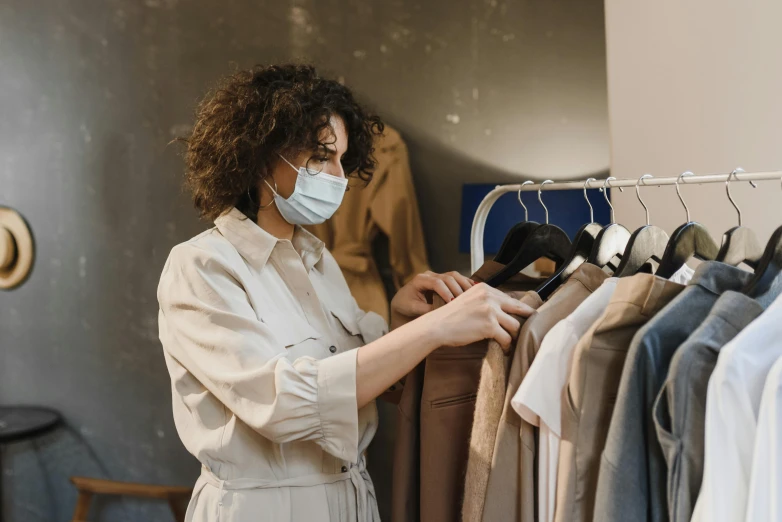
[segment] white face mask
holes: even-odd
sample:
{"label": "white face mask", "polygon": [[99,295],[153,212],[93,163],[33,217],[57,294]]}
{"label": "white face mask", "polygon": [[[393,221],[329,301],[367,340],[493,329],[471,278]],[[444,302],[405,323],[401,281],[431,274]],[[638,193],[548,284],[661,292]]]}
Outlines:
{"label": "white face mask", "polygon": [[279,156],[287,163],[298,172],[298,175],[293,193],[286,199],[278,194],[276,190],[264,180],[274,194],[274,200],[282,216],[288,223],[296,225],[313,225],[322,223],[333,215],[341,204],[347,185],[347,179],[320,172],[312,171],[303,166],[298,169],[283,157]]}

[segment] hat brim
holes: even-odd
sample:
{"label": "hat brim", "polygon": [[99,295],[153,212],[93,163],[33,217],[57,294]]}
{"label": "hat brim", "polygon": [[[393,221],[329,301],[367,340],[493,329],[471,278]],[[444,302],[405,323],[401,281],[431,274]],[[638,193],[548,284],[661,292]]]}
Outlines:
{"label": "hat brim", "polygon": [[8,267],[0,270],[0,290],[11,290],[23,284],[29,277],[32,272],[35,258],[35,244],[32,231],[26,220],[16,211],[8,207],[0,206],[0,227],[10,232],[16,247],[16,255],[13,263]]}

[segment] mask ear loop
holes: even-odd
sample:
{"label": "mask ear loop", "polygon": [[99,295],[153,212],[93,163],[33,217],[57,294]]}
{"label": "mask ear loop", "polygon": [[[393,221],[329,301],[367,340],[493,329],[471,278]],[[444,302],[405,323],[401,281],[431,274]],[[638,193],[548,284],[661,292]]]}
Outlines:
{"label": "mask ear loop", "polygon": [[[271,189],[275,196],[278,195],[277,189],[277,185],[276,180],[275,180],[272,175],[272,179],[274,183],[274,188],[272,188],[265,177],[263,181],[267,184],[266,185]],[[275,203],[275,199],[273,196],[271,200],[267,205],[261,205],[259,200],[259,209],[264,209],[268,208]],[[249,195],[249,187],[248,189],[248,197]]]}
{"label": "mask ear loop", "polygon": [[[266,176],[263,180],[266,184],[272,191],[275,197],[279,195],[276,180],[271,176],[274,183],[274,188],[269,184]],[[268,205],[261,205],[259,200],[259,209],[264,209],[268,208],[275,203],[274,196]],[[278,153],[278,156],[289,165],[293,169],[298,172],[298,169],[291,164],[288,160]],[[252,202],[249,192],[249,187],[248,189],[248,196]]]}
{"label": "mask ear loop", "polygon": [[280,154],[277,155],[284,161],[293,169],[298,173],[300,171],[296,167]]}

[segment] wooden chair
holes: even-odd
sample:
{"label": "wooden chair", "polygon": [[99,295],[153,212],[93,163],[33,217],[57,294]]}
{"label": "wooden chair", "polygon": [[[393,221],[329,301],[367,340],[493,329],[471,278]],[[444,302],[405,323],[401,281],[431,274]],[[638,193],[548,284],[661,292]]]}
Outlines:
{"label": "wooden chair", "polygon": [[185,522],[185,503],[192,493],[193,488],[142,484],[83,477],[71,477],[70,481],[76,486],[79,494],[75,510],[73,515],[72,522],[87,522],[86,518],[94,495],[118,495],[149,498],[154,498],[167,500],[176,521]]}

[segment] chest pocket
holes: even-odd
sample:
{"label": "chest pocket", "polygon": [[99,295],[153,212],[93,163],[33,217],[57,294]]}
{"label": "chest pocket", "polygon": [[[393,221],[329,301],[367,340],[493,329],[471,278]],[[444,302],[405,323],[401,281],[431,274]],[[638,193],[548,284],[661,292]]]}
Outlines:
{"label": "chest pocket", "polygon": [[270,329],[276,339],[286,348],[289,357],[295,358],[303,356],[322,357],[321,340],[322,335],[304,319],[294,314],[283,314],[271,313],[264,316],[263,321]]}
{"label": "chest pocket", "polygon": [[344,344],[343,348],[346,349],[356,348],[365,344],[356,317],[351,313],[338,308],[331,310],[331,313],[340,327],[336,329]]}

